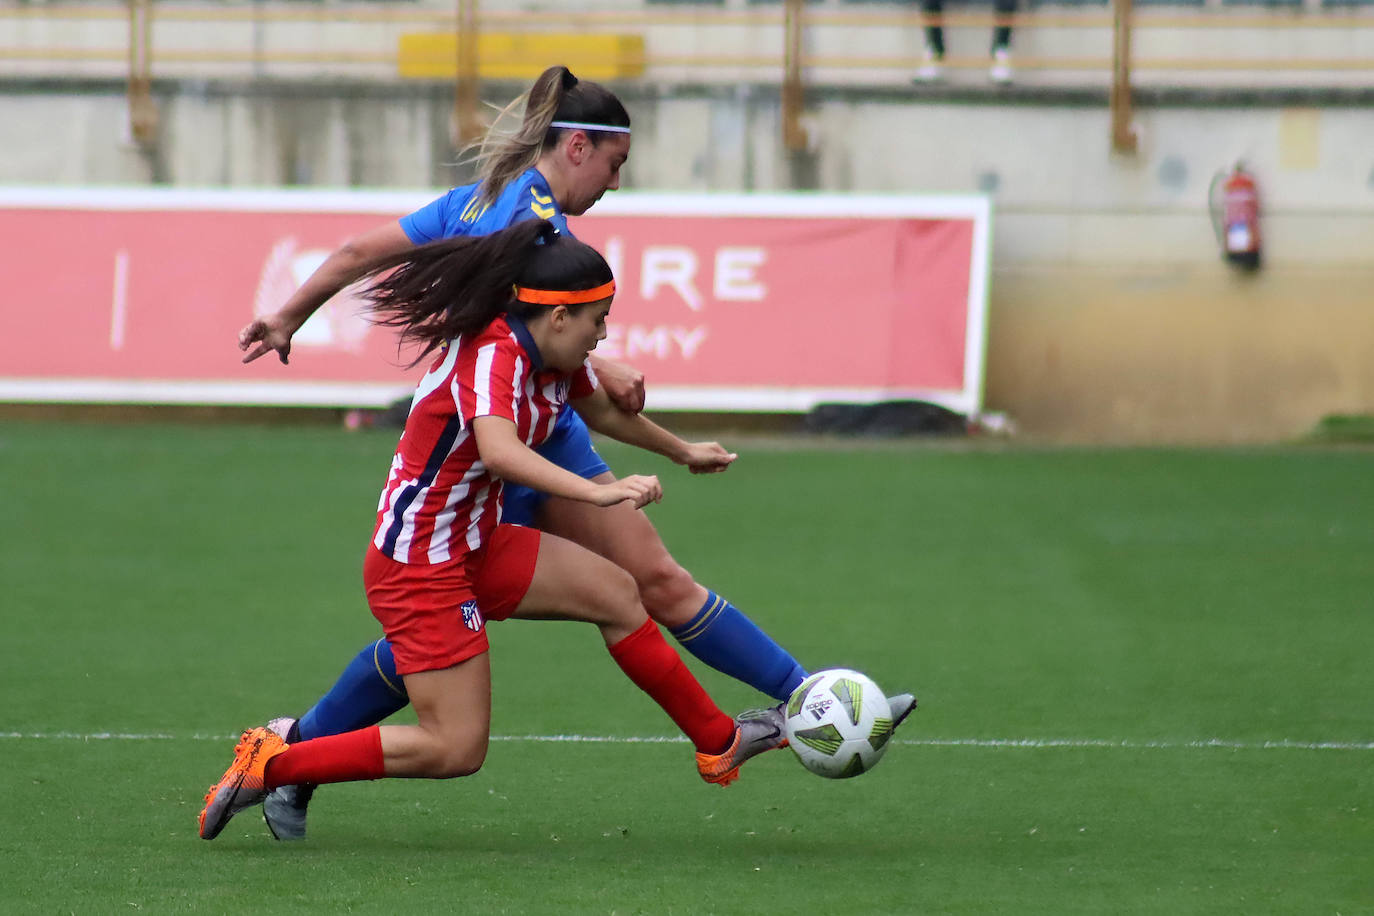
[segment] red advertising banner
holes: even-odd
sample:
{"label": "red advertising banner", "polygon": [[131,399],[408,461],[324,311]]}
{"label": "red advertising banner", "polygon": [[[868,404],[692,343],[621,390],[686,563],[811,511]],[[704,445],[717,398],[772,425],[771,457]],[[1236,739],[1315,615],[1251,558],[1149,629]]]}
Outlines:
{"label": "red advertising banner", "polygon": [[[597,354],[633,364],[647,375],[651,408],[802,411],[825,401],[928,400],[970,414],[981,409],[989,215],[986,198],[807,195],[652,195],[620,193],[571,223],[574,233],[606,254],[619,280],[608,333]],[[394,332],[370,324],[350,290],[337,296],[296,335],[289,367],[269,357],[242,366],[236,332],[256,314],[273,311],[344,239],[426,204],[428,193],[308,192],[48,191],[0,189],[6,287],[0,306],[0,401],[275,404],[379,406],[408,395],[422,369],[405,369],[413,354],[398,352]]]}

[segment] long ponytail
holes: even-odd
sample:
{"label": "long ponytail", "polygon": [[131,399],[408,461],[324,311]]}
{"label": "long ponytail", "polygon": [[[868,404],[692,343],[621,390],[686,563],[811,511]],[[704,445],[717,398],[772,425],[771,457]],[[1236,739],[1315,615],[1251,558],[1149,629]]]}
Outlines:
{"label": "long ponytail", "polygon": [[611,280],[611,271],[603,257],[590,246],[562,233],[548,220],[526,220],[487,236],[461,236],[445,239],[369,262],[363,276],[370,281],[363,294],[378,325],[401,329],[401,344],[416,343],[423,347],[411,366],[454,337],[478,332],[513,305],[516,285],[555,290],[593,289]]}
{"label": "long ponytail", "polygon": [[[490,205],[511,182],[536,163],[545,150],[555,145],[562,130],[551,126],[554,120],[629,128],[631,120],[623,105],[614,93],[597,83],[579,80],[566,66],[554,66],[545,70],[536,80],[529,90],[500,111],[494,125],[481,142],[476,157],[480,185],[477,195],[478,203]],[[515,116],[517,111],[522,112],[520,125],[514,132],[506,133],[498,129],[502,121]],[[605,132],[588,131],[588,135],[594,145]]]}
{"label": "long ponytail", "polygon": [[364,276],[372,281],[363,293],[378,325],[401,329],[401,344],[417,343],[423,346],[412,366],[452,337],[481,330],[510,304],[516,278],[539,238],[557,233],[549,222],[530,220],[487,236],[460,236],[440,240],[370,263]]}

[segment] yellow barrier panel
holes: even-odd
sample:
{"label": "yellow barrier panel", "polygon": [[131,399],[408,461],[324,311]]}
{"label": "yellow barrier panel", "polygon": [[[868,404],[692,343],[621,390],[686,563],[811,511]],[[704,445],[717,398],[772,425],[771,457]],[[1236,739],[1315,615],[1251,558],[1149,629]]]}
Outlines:
{"label": "yellow barrier panel", "polygon": [[[595,80],[607,80],[642,76],[645,68],[643,35],[603,33],[484,33],[478,36],[479,77],[485,79],[532,80],[550,65],[566,64],[577,76]],[[402,78],[451,79],[457,77],[457,36],[453,33],[405,33],[398,38],[398,73]]]}

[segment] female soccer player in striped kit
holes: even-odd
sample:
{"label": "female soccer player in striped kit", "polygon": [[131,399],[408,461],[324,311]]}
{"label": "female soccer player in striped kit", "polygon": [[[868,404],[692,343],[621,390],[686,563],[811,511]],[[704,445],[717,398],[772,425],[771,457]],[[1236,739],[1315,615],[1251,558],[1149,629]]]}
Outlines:
{"label": "female soccer player in striped kit", "polygon": [[[442,238],[487,234],[526,219],[547,219],[566,233],[566,215],[582,215],[607,191],[619,188],[619,172],[630,151],[630,119],[618,97],[597,83],[577,80],[565,67],[548,68],[527,93],[521,126],[513,136],[489,135],[483,149],[480,181],[448,192],[416,212],[357,237],[335,252],[276,314],[259,318],[243,329],[238,340],[248,362],[274,350],[285,363],[295,331],[334,294],[359,278],[362,263]],[[701,585],[673,559],[647,516],[625,505],[603,508],[510,485],[505,490],[505,519],[569,538],[609,559],[632,575],[648,613],[700,660],[778,700],[785,700],[806,675],[801,665],[736,607]],[[314,738],[377,723],[406,705],[408,699],[395,674],[391,648],[384,639],[364,648],[347,666],[333,687],[299,719],[274,720],[284,737]],[[615,477],[593,448],[585,425],[573,411],[565,411],[539,453],[559,466],[599,483]],[[311,787],[287,785],[271,793],[263,811],[273,835],[281,839],[303,838]],[[594,368],[614,402],[633,413],[643,408],[642,377],[625,366],[593,357]],[[915,704],[908,694],[893,700],[894,721],[900,721]]]}
{"label": "female soccer player in striped kit", "polygon": [[651,696],[695,744],[699,774],[708,782],[728,785],[748,757],[783,744],[780,715],[773,708],[732,720],[714,704],[647,615],[630,574],[573,541],[501,521],[502,493],[506,480],[595,507],[625,506],[632,512],[662,497],[655,476],[593,481],[559,467],[532,450],[547,439],[568,402],[597,431],[666,456],[698,473],[722,472],[736,458],[716,443],[687,443],[642,416],[618,409],[599,385],[587,357],[602,338],[614,291],[612,272],[600,254],[543,220],[525,221],[491,235],[450,238],[371,264],[369,297],[382,321],[439,355],[419,384],[382,495],[363,571],[368,603],[384,630],[419,723],[415,726],[377,726],[289,744],[266,726],[245,731],[228,772],[209,790],[199,824],[201,837],[213,839],[236,812],[259,801],[275,786],[396,777],[452,778],[479,770],[487,750],[490,720],[490,670],[484,621],[514,618],[586,620],[599,626],[612,656],[634,683]]}

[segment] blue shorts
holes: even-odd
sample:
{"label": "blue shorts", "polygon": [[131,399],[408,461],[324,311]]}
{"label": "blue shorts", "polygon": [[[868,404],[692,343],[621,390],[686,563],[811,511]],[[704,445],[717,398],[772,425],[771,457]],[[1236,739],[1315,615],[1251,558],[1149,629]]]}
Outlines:
{"label": "blue shorts", "polygon": [[[610,471],[609,467],[593,447],[587,425],[573,410],[565,408],[560,413],[553,430],[548,439],[534,451],[562,468],[589,479]],[[548,494],[518,485],[507,483],[503,488],[503,508],[501,520],[505,523],[535,527],[535,516]]]}

